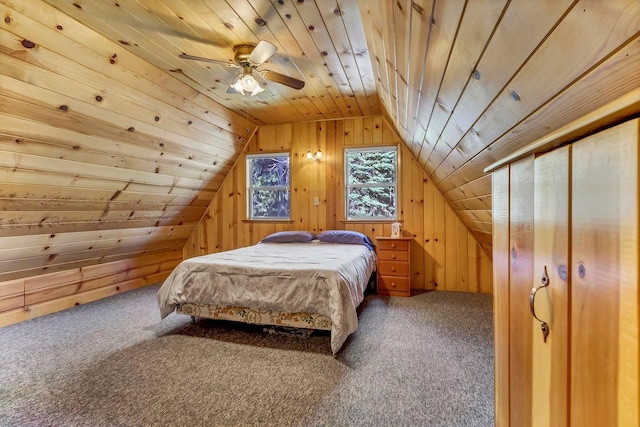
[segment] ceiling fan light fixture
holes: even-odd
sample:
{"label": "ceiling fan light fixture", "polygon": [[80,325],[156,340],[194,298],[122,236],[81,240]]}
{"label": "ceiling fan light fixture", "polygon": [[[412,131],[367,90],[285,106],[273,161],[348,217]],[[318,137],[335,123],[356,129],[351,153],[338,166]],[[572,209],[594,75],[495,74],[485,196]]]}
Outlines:
{"label": "ceiling fan light fixture", "polygon": [[244,95],[244,90],[242,84],[242,75],[239,75],[230,86],[232,88],[237,92],[242,93],[240,94]]}
{"label": "ceiling fan light fixture", "polygon": [[238,76],[234,82],[234,83],[230,85],[233,89],[242,94],[249,93],[253,96],[258,94],[264,91],[255,78],[249,73],[245,73]]}

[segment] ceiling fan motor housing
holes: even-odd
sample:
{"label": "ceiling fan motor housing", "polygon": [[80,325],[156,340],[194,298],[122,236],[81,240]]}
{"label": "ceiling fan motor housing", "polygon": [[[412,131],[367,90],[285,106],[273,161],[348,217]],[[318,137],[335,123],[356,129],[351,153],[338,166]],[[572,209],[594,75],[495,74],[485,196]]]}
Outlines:
{"label": "ceiling fan motor housing", "polygon": [[244,68],[247,67],[255,67],[260,64],[252,64],[249,58],[251,54],[255,47],[255,44],[242,44],[234,46],[234,60]]}

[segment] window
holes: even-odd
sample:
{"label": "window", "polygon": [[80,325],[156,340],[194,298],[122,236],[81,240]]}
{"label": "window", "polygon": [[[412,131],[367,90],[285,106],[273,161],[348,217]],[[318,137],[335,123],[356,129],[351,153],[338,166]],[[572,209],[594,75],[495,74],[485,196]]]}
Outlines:
{"label": "window", "polygon": [[290,219],[290,162],[288,153],[279,153],[275,154],[265,154],[247,155],[248,219]]}
{"label": "window", "polygon": [[345,207],[347,220],[355,220],[396,219],[397,211],[397,147],[371,148],[345,149]]}

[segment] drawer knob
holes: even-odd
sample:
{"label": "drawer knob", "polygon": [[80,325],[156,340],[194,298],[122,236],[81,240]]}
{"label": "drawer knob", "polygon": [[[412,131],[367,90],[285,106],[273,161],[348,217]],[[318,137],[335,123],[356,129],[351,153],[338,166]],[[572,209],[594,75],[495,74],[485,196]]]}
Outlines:
{"label": "drawer knob", "polygon": [[391,246],[392,248],[396,248],[396,244],[394,243],[392,243]]}
{"label": "drawer knob", "polygon": [[391,259],[396,259],[396,255],[394,254],[395,255],[391,255]]}
{"label": "drawer knob", "polygon": [[394,267],[393,267],[390,269],[394,272],[396,272],[396,268]]}
{"label": "drawer knob", "polygon": [[395,282],[392,282],[391,285],[392,287],[396,287],[397,286]]}

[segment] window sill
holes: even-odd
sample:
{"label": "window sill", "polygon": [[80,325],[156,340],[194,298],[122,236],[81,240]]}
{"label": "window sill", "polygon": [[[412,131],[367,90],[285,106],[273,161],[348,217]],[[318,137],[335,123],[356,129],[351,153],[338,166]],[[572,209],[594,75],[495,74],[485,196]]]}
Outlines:
{"label": "window sill", "polygon": [[241,221],[244,223],[294,223],[294,220],[288,219],[245,219]]}

